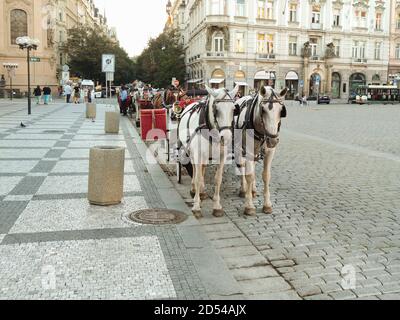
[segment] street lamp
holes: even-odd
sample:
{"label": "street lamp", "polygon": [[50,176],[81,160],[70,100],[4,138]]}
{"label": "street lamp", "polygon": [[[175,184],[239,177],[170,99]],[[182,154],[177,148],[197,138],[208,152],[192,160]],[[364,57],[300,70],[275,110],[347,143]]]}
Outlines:
{"label": "street lamp", "polygon": [[166,6],[166,12],[169,16],[171,14],[172,6],[171,2],[172,1],[168,0],[168,2]]}
{"label": "street lamp", "polygon": [[23,36],[25,37],[19,37],[16,39],[16,43],[19,47],[22,50],[26,49],[27,51],[27,56],[28,76],[28,115],[31,115],[31,97],[30,76],[30,51],[33,50],[37,50],[38,47],[40,43],[40,41],[36,39],[32,39],[27,36]]}
{"label": "street lamp", "polygon": [[12,80],[15,75],[15,70],[18,68],[18,64],[14,63],[3,63],[3,67],[7,70],[8,76],[10,80],[11,98],[11,102],[13,99],[13,89]]}

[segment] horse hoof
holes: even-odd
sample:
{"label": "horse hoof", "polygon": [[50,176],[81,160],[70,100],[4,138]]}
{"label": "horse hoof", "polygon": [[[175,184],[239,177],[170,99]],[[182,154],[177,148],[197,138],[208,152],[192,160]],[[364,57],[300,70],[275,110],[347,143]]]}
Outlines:
{"label": "horse hoof", "polygon": [[273,209],[272,207],[264,206],[263,208],[263,212],[268,215],[273,213]]}
{"label": "horse hoof", "polygon": [[254,208],[246,208],[244,214],[247,216],[256,216],[256,209]]}
{"label": "horse hoof", "polygon": [[194,216],[196,219],[200,219],[203,218],[202,212],[199,210],[194,210],[192,211]]}
{"label": "horse hoof", "polygon": [[208,199],[209,197],[207,193],[201,193],[200,196],[201,201],[204,201]]}
{"label": "horse hoof", "polygon": [[195,196],[195,192],[194,191],[190,191],[190,194],[193,199]]}
{"label": "horse hoof", "polygon": [[213,216],[217,218],[220,218],[224,216],[225,214],[224,210],[220,209],[214,209],[213,212]]}
{"label": "horse hoof", "polygon": [[241,198],[246,198],[246,192],[244,191],[240,191],[239,196]]}

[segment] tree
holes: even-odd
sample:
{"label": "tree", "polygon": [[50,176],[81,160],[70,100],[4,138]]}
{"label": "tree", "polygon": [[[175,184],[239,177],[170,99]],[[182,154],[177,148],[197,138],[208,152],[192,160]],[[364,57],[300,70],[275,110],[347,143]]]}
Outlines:
{"label": "tree", "polygon": [[127,53],[116,43],[111,40],[100,29],[81,26],[68,30],[68,39],[66,45],[66,51],[68,55],[68,61],[71,71],[80,77],[105,83],[105,76],[102,72],[102,54],[115,54],[116,58],[116,66],[115,79],[114,83],[118,85],[124,83],[130,82],[136,78],[135,69],[133,61],[129,58]]}
{"label": "tree", "polygon": [[154,39],[150,39],[148,46],[136,60],[136,74],[139,79],[146,83],[150,83],[157,88],[166,87],[171,84],[171,79],[174,77],[183,82],[185,79],[185,73],[184,49],[179,40],[180,34],[174,30],[167,30]]}

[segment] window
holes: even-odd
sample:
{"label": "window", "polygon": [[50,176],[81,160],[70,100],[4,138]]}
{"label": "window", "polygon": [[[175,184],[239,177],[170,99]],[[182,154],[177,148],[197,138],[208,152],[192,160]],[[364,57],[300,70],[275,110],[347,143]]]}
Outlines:
{"label": "window", "polygon": [[264,0],[259,0],[258,2],[258,6],[257,17],[261,19],[265,17],[265,13],[266,1]]}
{"label": "window", "polygon": [[400,60],[400,43],[397,43],[395,53],[395,58],[399,60]]}
{"label": "window", "polygon": [[340,26],[340,11],[339,9],[335,9],[334,11],[333,20],[333,26],[336,27]]}
{"label": "window", "polygon": [[258,0],[258,4],[257,17],[260,19],[274,19],[274,13],[273,15],[274,7],[274,1],[270,0]]}
{"label": "window", "polygon": [[397,16],[397,24],[396,22],[397,29],[400,29],[400,13],[398,13]]}
{"label": "window", "polygon": [[289,22],[297,22],[297,4],[290,4],[289,7]]}
{"label": "window", "polygon": [[381,42],[375,42],[375,46],[374,55],[375,60],[381,60],[381,44],[382,46]]}
{"label": "window", "polygon": [[313,6],[312,13],[312,21],[310,22],[317,24],[319,24],[321,20],[320,8],[317,6]]}
{"label": "window", "polygon": [[352,57],[355,59],[363,59],[365,58],[366,46],[366,42],[362,41],[354,41],[353,44]]}
{"label": "window", "polygon": [[297,37],[290,36],[289,39],[289,55],[292,56],[296,56],[297,54]]}
{"label": "window", "polygon": [[367,28],[367,12],[365,11],[356,10],[355,12],[356,22],[356,27],[363,28]]}
{"label": "window", "polygon": [[10,24],[11,44],[16,44],[16,39],[19,37],[26,36],[28,35],[28,31],[27,14],[25,11],[19,9],[15,9],[11,11],[10,16]]}
{"label": "window", "polygon": [[217,0],[210,0],[211,2],[210,9],[211,7],[211,14],[214,15],[218,15],[222,14],[221,5],[223,5],[223,1]]}
{"label": "window", "polygon": [[246,12],[245,8],[246,4],[245,0],[236,0],[236,16],[246,16]]}
{"label": "window", "polygon": [[245,51],[244,48],[244,33],[242,32],[237,32],[236,35],[236,52],[241,53],[243,53]]}
{"label": "window", "polygon": [[316,57],[314,56],[318,56],[318,38],[310,38],[311,55],[311,56]]}
{"label": "window", "polygon": [[375,29],[378,30],[382,30],[382,14],[380,13],[376,13],[375,25]]}
{"label": "window", "polygon": [[274,36],[269,34],[267,34],[259,33],[257,37],[257,52],[263,54],[273,54],[274,52]]}
{"label": "window", "polygon": [[217,52],[223,52],[224,50],[224,38],[222,34],[220,33],[218,33],[214,38],[214,51]]}
{"label": "window", "polygon": [[336,57],[340,57],[340,40],[338,39],[334,39],[333,41],[335,53]]}

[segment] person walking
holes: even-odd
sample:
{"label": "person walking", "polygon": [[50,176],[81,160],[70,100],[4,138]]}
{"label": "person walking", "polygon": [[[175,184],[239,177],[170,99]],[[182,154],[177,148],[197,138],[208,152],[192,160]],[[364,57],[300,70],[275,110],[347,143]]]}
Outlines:
{"label": "person walking", "polygon": [[34,95],[36,99],[37,103],[37,105],[40,105],[40,100],[42,95],[42,91],[39,85],[34,89]]}
{"label": "person walking", "polygon": [[65,85],[64,89],[64,93],[66,97],[66,103],[68,103],[69,105],[70,101],[72,92],[72,87],[68,84],[66,85]]}
{"label": "person walking", "polygon": [[76,85],[74,89],[74,103],[76,104],[80,104],[81,90],[79,85]]}
{"label": "person walking", "polygon": [[48,86],[47,86],[43,88],[44,102],[45,105],[48,105],[50,100],[51,94],[51,88]]}
{"label": "person walking", "polygon": [[121,88],[120,95],[119,95],[121,103],[121,111],[125,117],[126,115],[127,117],[127,102],[128,94],[127,90],[125,86],[124,86],[122,87]]}

